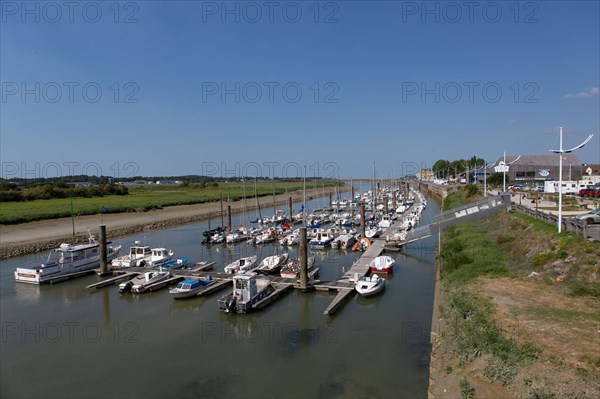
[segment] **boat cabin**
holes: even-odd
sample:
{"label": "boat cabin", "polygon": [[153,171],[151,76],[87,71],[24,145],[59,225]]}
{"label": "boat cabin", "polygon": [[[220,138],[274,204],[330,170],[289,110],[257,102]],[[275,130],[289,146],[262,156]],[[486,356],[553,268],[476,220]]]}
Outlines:
{"label": "boat cabin", "polygon": [[160,262],[166,260],[170,258],[171,254],[166,248],[155,248],[150,251],[152,252],[151,261],[153,263]]}
{"label": "boat cabin", "polygon": [[199,287],[202,285],[199,280],[184,280],[180,282],[179,282],[176,288],[182,290],[191,290]]}
{"label": "boat cabin", "polygon": [[248,302],[257,294],[257,290],[256,279],[257,275],[253,273],[254,274],[246,274],[238,275],[234,276],[233,281],[234,286],[233,291],[233,295],[238,301],[243,303]]}
{"label": "boat cabin", "polygon": [[135,259],[142,258],[150,256],[151,252],[151,249],[147,246],[132,246],[130,249],[130,254],[131,259]]}

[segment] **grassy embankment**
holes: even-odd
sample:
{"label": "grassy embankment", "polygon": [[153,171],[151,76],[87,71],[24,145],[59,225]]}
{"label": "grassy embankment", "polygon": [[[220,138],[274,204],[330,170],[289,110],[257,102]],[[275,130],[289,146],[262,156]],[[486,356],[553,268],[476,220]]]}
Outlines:
{"label": "grassy embankment", "polygon": [[[477,396],[477,386],[490,382],[501,384],[517,397],[536,398],[578,398],[597,397],[600,390],[600,348],[598,335],[600,320],[600,284],[598,280],[600,265],[600,244],[585,241],[582,237],[566,232],[558,234],[553,226],[518,213],[502,213],[480,223],[463,223],[443,231],[440,262],[441,288],[440,313],[445,323],[442,336],[442,346],[445,357],[445,373],[456,375],[457,390],[464,397]],[[463,192],[450,193],[443,203],[444,210],[466,203]]]}
{"label": "grassy embankment", "polygon": [[[73,211],[76,216],[83,215],[98,214],[104,206],[109,213],[130,212],[142,212],[167,206],[202,203],[220,200],[222,194],[225,200],[229,197],[232,201],[244,198],[244,189],[246,198],[254,204],[254,182],[248,182],[244,185],[240,182],[221,182],[216,188],[209,185],[204,187],[199,184],[194,184],[175,186],[150,185],[146,186],[129,186],[129,195],[110,195],[101,197],[83,198],[73,198]],[[0,224],[10,224],[63,217],[67,217],[71,215],[69,198],[39,200],[16,202],[0,202]],[[273,186],[276,195],[303,189],[303,182],[277,181],[274,184],[270,182],[258,182],[256,188],[259,197],[273,195]],[[321,181],[317,183],[307,182],[307,189],[330,187],[337,185],[338,181]]]}

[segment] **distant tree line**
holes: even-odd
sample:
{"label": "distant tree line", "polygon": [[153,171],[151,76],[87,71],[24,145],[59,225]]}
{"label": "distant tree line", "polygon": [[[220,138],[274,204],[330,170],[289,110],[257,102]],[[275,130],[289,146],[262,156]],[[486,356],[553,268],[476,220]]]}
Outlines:
{"label": "distant tree line", "polygon": [[129,192],[127,186],[105,183],[105,184],[85,186],[76,186],[70,185],[65,182],[60,181],[58,182],[42,184],[24,187],[20,187],[14,183],[10,183],[4,182],[0,183],[0,202],[9,202],[28,201],[40,199],[67,198],[70,196],[77,197],[85,197],[89,198],[107,195],[127,195]]}
{"label": "distant tree line", "polygon": [[441,159],[435,162],[433,166],[432,165],[432,170],[436,177],[441,178],[448,178],[450,177],[455,178],[459,175],[464,174],[467,169],[471,169],[470,170],[482,167],[485,165],[485,160],[476,156],[473,156],[469,159],[462,159],[451,161]]}
{"label": "distant tree line", "polygon": [[[146,181],[150,182],[161,181],[179,181],[190,184],[194,183],[231,182],[244,180],[249,181],[269,181],[273,180],[280,181],[301,181],[302,177],[277,177],[273,178],[267,177],[243,177],[239,176],[231,177],[218,177],[198,175],[166,176],[138,176],[114,178],[109,176],[73,175],[75,176],[69,176],[45,178],[14,178],[8,179],[0,178],[0,187],[4,184],[13,184],[18,187],[26,187],[43,185],[47,184],[76,183],[89,183],[93,185],[101,185],[115,183],[123,183],[139,181]],[[310,176],[309,180],[321,180],[325,178]]]}

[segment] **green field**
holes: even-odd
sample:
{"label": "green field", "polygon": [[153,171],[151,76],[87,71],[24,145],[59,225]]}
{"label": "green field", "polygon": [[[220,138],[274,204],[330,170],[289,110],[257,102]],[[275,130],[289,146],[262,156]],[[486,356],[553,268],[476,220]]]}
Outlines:
{"label": "green field", "polygon": [[[244,184],[240,182],[220,182],[218,187],[203,187],[198,184],[192,184],[185,186],[129,186],[129,195],[120,196],[114,195],[89,198],[73,198],[73,211],[76,216],[83,215],[97,214],[101,212],[102,207],[107,208],[109,213],[130,212],[141,212],[166,206],[201,203],[220,200],[222,194],[225,200],[229,197],[233,200],[244,198]],[[67,198],[16,202],[0,202],[0,224],[12,224],[54,218],[71,216],[70,200]],[[278,181],[274,183],[262,181],[257,183],[256,190],[259,196],[269,196],[273,194],[273,187],[276,195],[302,189],[302,182]],[[307,182],[307,189],[330,187],[337,185],[337,181]],[[254,182],[246,182],[245,187],[246,198],[253,199],[255,194]]]}

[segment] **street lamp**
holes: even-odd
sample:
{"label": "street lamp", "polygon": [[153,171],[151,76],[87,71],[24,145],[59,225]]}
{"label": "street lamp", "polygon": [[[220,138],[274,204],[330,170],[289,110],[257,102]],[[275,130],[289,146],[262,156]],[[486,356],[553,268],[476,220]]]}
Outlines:
{"label": "street lamp", "polygon": [[521,155],[519,155],[516,159],[511,162],[507,164],[506,161],[506,153],[504,150],[504,160],[499,162],[498,166],[495,167],[495,171],[498,172],[502,172],[503,174],[503,192],[506,192],[506,173],[509,169],[509,165],[511,165],[518,161],[520,159]]}
{"label": "street lamp", "polygon": [[564,150],[563,147],[563,128],[560,126],[559,146],[561,147],[557,150],[550,150],[550,152],[560,154],[559,159],[559,193],[558,216],[558,233],[561,233],[562,215],[562,166],[563,154],[570,153],[575,150],[581,148],[590,141],[594,134],[590,134],[584,141],[577,146],[570,149]]}
{"label": "street lamp", "polygon": [[484,197],[487,197],[487,168],[490,168],[494,166],[495,164],[495,162],[489,165],[488,166],[485,160],[484,161],[483,169],[484,171]]}

